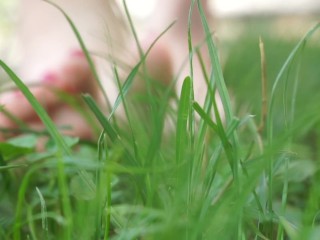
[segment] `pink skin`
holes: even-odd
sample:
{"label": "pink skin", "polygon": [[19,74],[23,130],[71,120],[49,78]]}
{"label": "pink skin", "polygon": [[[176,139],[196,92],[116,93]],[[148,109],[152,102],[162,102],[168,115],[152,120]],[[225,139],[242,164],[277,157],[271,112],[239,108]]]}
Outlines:
{"label": "pink skin", "polygon": [[[69,94],[78,95],[84,92],[89,93],[97,99],[99,93],[91,72],[83,53],[78,50],[74,50],[65,58],[65,62],[56,68],[48,71],[42,78],[40,86],[30,88],[33,94],[46,110],[58,126],[72,126],[72,129],[63,131],[64,134],[81,137],[79,138],[91,139],[95,138],[88,123],[74,110],[61,101],[54,90],[64,91]],[[161,81],[165,87],[170,84],[173,76],[177,71],[183,60],[188,54],[188,50],[186,42],[186,35],[187,17],[190,1],[180,0],[176,2],[176,8],[173,12],[179,12],[176,15],[180,20],[171,31],[153,47],[146,61],[148,73],[152,78]],[[39,129],[43,128],[39,119],[30,105],[23,95],[19,91],[5,93],[0,96],[0,105],[4,105],[6,110],[11,114],[22,121],[29,126],[35,129]],[[204,34],[197,30],[201,29],[199,16],[196,16],[193,22],[193,33],[194,41],[198,43],[204,38]],[[6,115],[0,112],[0,128],[12,129],[17,127],[15,123],[9,119]],[[0,132],[0,142],[11,136]],[[154,37],[149,37],[145,42],[149,43],[154,40]],[[143,86],[139,86],[136,90],[143,89]],[[206,57],[206,49],[204,49],[204,57]],[[195,78],[198,82],[197,72]],[[144,44],[147,48],[150,44]]]}
{"label": "pink skin", "polygon": [[[89,93],[94,96],[97,94],[95,84],[90,69],[84,56],[78,52],[76,53],[72,53],[64,64],[58,70],[46,73],[43,78],[41,86],[29,88],[35,97],[47,111],[51,117],[55,120],[57,124],[68,125],[75,126],[73,131],[68,131],[65,133],[84,138],[92,138],[92,134],[87,132],[89,128],[85,126],[85,122],[78,113],[70,109],[66,112],[67,106],[59,99],[54,90],[60,90],[75,95],[84,92]],[[41,128],[40,120],[31,106],[22,93],[18,91],[4,93],[0,98],[0,103],[5,106],[6,111],[33,128],[37,129]],[[0,112],[0,127],[9,129],[17,127],[15,123],[8,118],[5,114]],[[7,136],[0,133],[0,140],[4,140]],[[63,115],[65,121],[61,121]]]}
{"label": "pink skin", "polygon": [[[52,71],[46,73],[43,77],[41,86],[34,87],[30,88],[31,92],[46,110],[57,125],[58,126],[71,126],[72,128],[67,130],[63,130],[63,134],[79,137],[85,139],[93,139],[94,137],[91,128],[81,115],[59,99],[54,90],[59,90],[74,95],[78,95],[81,93],[90,93],[92,96],[97,97],[98,91],[94,80],[87,62],[82,53],[78,51],[74,51],[70,55],[65,63],[59,69]],[[33,129],[39,130],[43,128],[42,124],[31,106],[22,93],[18,91],[8,92],[0,96],[0,103],[5,106],[6,111],[25,123]],[[164,77],[166,83],[171,77],[171,72],[170,57],[164,46],[160,45],[151,51],[149,60],[147,60],[147,66],[150,66],[149,73],[151,76]],[[0,112],[0,128],[13,129],[17,127],[15,123],[8,118],[5,114]],[[8,135],[0,133],[0,142],[13,135]]]}

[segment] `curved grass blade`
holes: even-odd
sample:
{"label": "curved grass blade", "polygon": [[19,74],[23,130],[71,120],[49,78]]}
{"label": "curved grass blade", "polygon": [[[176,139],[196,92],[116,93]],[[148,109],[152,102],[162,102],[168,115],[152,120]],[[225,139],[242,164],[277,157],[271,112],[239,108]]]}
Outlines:
{"label": "curved grass blade", "polygon": [[[278,89],[278,86],[286,70],[291,64],[300,49],[304,47],[309,38],[320,28],[320,23],[318,23],[308,31],[305,35],[298,43],[291,52],[280,70],[272,87],[272,89],[270,97],[270,102],[267,115],[267,142],[269,147],[273,147],[273,111],[275,99],[275,96]],[[268,172],[269,184],[268,195],[269,201],[268,208],[271,213],[273,210],[272,197],[273,199],[273,158],[272,153],[269,157],[269,168]]]}
{"label": "curved grass blade", "polygon": [[47,212],[45,200],[41,192],[37,186],[36,189],[36,190],[40,200],[41,208],[41,213],[42,225],[42,229],[47,233],[45,234],[47,237],[48,229]]}
{"label": "curved grass blade", "polygon": [[200,0],[197,0],[197,3],[202,23],[206,36],[207,44],[210,58],[212,66],[212,75],[211,79],[215,79],[217,84],[218,91],[219,91],[222,102],[224,109],[227,123],[232,120],[232,113],[230,99],[224,80],[223,74],[220,62],[217,48],[211,36],[210,28],[206,19],[204,11],[201,3]]}
{"label": "curved grass blade", "polygon": [[116,110],[122,101],[122,100],[126,95],[130,89],[137,74],[138,74],[140,66],[143,64],[147,57],[149,53],[154,46],[161,37],[173,26],[175,22],[173,22],[153,41],[147,50],[145,54],[142,54],[140,61],[136,64],[129,74],[121,88],[122,93],[119,93],[113,106],[109,116],[109,120],[113,116]]}
{"label": "curved grass blade", "polygon": [[[224,80],[223,73],[219,58],[218,50],[211,36],[212,35],[209,26],[200,0],[197,0],[197,4],[203,27],[206,37],[210,60],[211,61],[212,69],[209,86],[213,86],[216,84],[221,100],[223,107],[227,125],[233,121],[233,116],[230,98],[226,85]],[[233,173],[235,178],[235,183],[238,184],[239,170],[238,168],[239,164],[238,155],[239,143],[236,130],[231,137],[231,141],[233,145],[233,149],[232,158],[234,162],[232,162],[233,169]],[[219,112],[215,114],[219,116]]]}
{"label": "curved grass blade", "polygon": [[190,75],[191,79],[193,79],[193,53],[194,53],[193,49],[192,36],[191,32],[192,18],[192,13],[194,8],[195,0],[192,0],[189,11],[188,20],[188,45],[189,57]]}
{"label": "curved grass blade", "polygon": [[143,58],[143,51],[141,45],[139,41],[138,36],[136,31],[130,14],[127,6],[126,0],[121,1],[123,2],[124,10],[125,10],[125,14],[128,20],[130,28],[134,37],[135,42],[137,46],[139,54],[140,54],[140,58]]}
{"label": "curved grass blade", "polygon": [[101,111],[93,99],[89,94],[83,94],[83,98],[86,103],[91,110],[94,114],[101,125],[104,129],[104,130],[107,134],[112,142],[114,142],[118,140],[120,140],[120,138],[119,136],[108,120]]}
{"label": "curved grass blade", "polygon": [[[66,178],[64,170],[63,159],[63,155],[71,156],[71,150],[67,143],[59,132],[47,113],[41,105],[36,99],[33,95],[28,88],[12,70],[0,59],[0,65],[24,95],[29,102],[48,131],[49,134],[55,143],[58,151],[56,155],[58,159],[58,174],[59,184],[62,192],[63,204],[64,212],[69,224],[65,233],[67,236],[71,236],[72,222],[72,214],[68,191],[66,183]],[[78,173],[82,178],[88,187],[93,191],[95,191],[94,185],[86,175],[85,171],[78,169]],[[20,230],[17,230],[14,235],[14,239],[20,239]],[[21,227],[17,225],[17,228]]]}
{"label": "curved grass blade", "polygon": [[278,88],[278,86],[284,74],[286,69],[289,67],[297,53],[305,44],[308,40],[320,27],[320,23],[318,23],[308,31],[305,35],[298,43],[291,52],[280,70],[272,87],[272,89],[270,97],[270,102],[268,110],[267,118],[269,134],[269,138],[272,138],[272,129],[273,123],[272,125],[273,114],[273,110],[275,98],[275,95]]}
{"label": "curved grass blade", "polygon": [[12,70],[1,60],[0,61],[0,65],[14,82],[24,95],[26,98],[30,103],[41,120],[47,129],[50,135],[54,141],[57,146],[59,150],[65,154],[69,155],[72,153],[71,152],[67,144],[48,115],[47,113],[33,95],[28,88]]}
{"label": "curved grass blade", "polygon": [[[201,118],[208,124],[208,126],[212,128],[218,135],[219,136],[223,146],[230,165],[231,169],[234,170],[234,163],[233,158],[234,160],[233,153],[233,148],[231,144],[228,139],[227,135],[222,127],[219,126],[212,121],[210,116],[203,110],[197,102],[194,102],[193,105],[194,110],[198,113]],[[230,124],[231,128],[227,131],[233,133],[240,122],[237,120],[233,120]]]}
{"label": "curved grass blade", "polygon": [[187,125],[191,102],[191,79],[190,77],[186,77],[184,81],[182,86],[181,95],[179,103],[177,121],[176,143],[176,159],[177,163],[181,163],[182,162],[185,155],[187,143],[188,136]]}
{"label": "curved grass blade", "polygon": [[138,164],[136,160],[132,157],[128,150],[126,150],[123,143],[122,142],[120,137],[116,131],[112,126],[109,121],[104,115],[101,111],[92,97],[88,94],[84,94],[83,97],[84,100],[93,113],[96,117],[99,122],[110,139],[113,143],[118,142],[124,147],[125,151],[125,156],[133,165],[137,166]]}
{"label": "curved grass blade", "polygon": [[108,118],[111,119],[118,107],[122,101],[124,96],[127,94],[133,83],[133,81],[138,72],[140,67],[142,63],[142,60],[140,60],[136,66],[135,64],[135,66],[129,74],[122,87],[121,88],[121,92],[123,93],[119,93],[113,106],[110,114]]}
{"label": "curved grass blade", "polygon": [[15,165],[0,166],[0,172],[3,171],[15,168],[23,168],[29,166],[25,164],[13,164]]}
{"label": "curved grass blade", "polygon": [[67,14],[60,6],[53,2],[46,0],[42,0],[44,1],[58,9],[64,16],[68,22],[71,27],[73,32],[75,35],[84,54],[89,65],[93,75],[103,95],[104,99],[109,107],[110,107],[110,103],[107,96],[106,92],[103,86],[98,74],[93,61],[87,48],[77,28],[71,19]]}

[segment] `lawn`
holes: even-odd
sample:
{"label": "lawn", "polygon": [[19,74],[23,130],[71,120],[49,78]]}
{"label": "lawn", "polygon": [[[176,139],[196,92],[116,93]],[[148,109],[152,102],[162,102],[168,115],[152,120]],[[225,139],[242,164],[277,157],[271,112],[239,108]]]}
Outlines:
{"label": "lawn", "polygon": [[[162,90],[155,94],[150,89],[144,94],[131,94],[130,89],[138,73],[137,69],[144,66],[144,56],[122,82],[116,103],[108,114],[88,95],[81,96],[86,114],[96,120],[92,122],[92,127],[98,130],[98,137],[93,142],[61,135],[56,127],[25,85],[4,62],[0,64],[10,78],[29,100],[46,127],[45,131],[37,132],[26,128],[24,134],[0,143],[0,239],[233,239],[320,239],[320,202],[319,153],[320,115],[318,110],[320,65],[319,24],[313,26],[299,39],[288,40],[277,36],[270,27],[261,34],[262,26],[267,25],[265,20],[250,25],[237,40],[226,45],[228,55],[223,55],[223,68],[219,58],[219,49],[199,5],[195,4],[195,11],[200,11],[204,29],[208,36],[205,42],[208,48],[213,73],[202,70],[207,79],[206,100],[202,106],[193,99],[193,80],[192,71],[185,79],[179,94],[172,96],[172,88]],[[43,152],[35,151],[37,142],[44,134],[48,139]],[[220,94],[224,115],[219,111],[215,96],[216,92]],[[126,117],[119,117],[116,110],[122,104]],[[201,58],[193,48],[193,62]],[[83,44],[87,59],[91,59]],[[259,34],[261,38],[259,49]]]}

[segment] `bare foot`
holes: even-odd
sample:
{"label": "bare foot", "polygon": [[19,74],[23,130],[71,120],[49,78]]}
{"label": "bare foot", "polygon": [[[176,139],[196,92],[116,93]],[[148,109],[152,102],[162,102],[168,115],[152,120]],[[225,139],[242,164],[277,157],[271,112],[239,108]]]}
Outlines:
{"label": "bare foot", "polygon": [[[59,69],[48,72],[42,77],[40,86],[30,88],[31,92],[48,113],[59,128],[68,126],[68,130],[62,130],[63,134],[79,137],[85,139],[93,139],[92,127],[86,121],[82,115],[67,104],[56,93],[60,91],[77,97],[80,93],[89,93],[96,99],[98,95],[97,86],[87,62],[81,51],[73,51]],[[6,132],[0,132],[0,141],[12,136],[12,133],[5,133],[11,130],[15,130],[23,125],[33,129],[40,130],[44,128],[40,120],[30,104],[19,90],[5,93],[0,96],[0,105],[3,105],[5,110],[11,117],[0,111],[0,129],[6,129]],[[146,63],[149,76],[153,79],[158,81],[164,86],[168,85],[172,79],[171,56],[166,45],[158,44],[152,49]],[[140,89],[145,90],[143,85]],[[19,124],[14,119],[18,120]]]}
{"label": "bare foot", "polygon": [[[59,125],[67,125],[71,127],[71,129],[64,132],[66,134],[88,139],[92,137],[92,132],[86,122],[79,113],[67,106],[56,93],[58,90],[75,96],[81,93],[89,93],[95,97],[97,94],[97,89],[89,67],[83,53],[79,51],[74,51],[68,57],[66,61],[59,69],[49,72],[43,77],[41,86],[33,87],[29,88],[35,97],[55,121]],[[9,113],[10,117],[6,114],[0,111],[0,128],[5,129],[15,129],[20,125],[13,119],[15,119],[32,128],[39,128],[41,125],[40,121],[32,107],[22,93],[18,91],[4,93],[0,97],[0,104],[4,106],[5,112]],[[0,140],[3,140],[8,137],[12,136],[12,134],[0,133]]]}

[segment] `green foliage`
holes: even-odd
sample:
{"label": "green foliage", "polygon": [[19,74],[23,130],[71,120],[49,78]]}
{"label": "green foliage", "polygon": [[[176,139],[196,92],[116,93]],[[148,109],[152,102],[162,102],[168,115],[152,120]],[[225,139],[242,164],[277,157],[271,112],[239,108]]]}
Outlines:
{"label": "green foliage", "polygon": [[[265,39],[267,59],[267,65],[270,69],[270,90],[268,120],[263,129],[258,131],[258,118],[251,114],[259,114],[261,98],[253,89],[259,89],[259,52],[250,50],[252,35],[248,34],[234,46],[223,72],[219,60],[217,47],[213,40],[201,6],[201,1],[193,1],[194,11],[199,11],[201,16],[212,67],[212,74],[204,73],[207,78],[206,101],[202,106],[193,99],[193,76],[186,76],[179,98],[174,98],[176,109],[169,104],[171,93],[166,89],[163,94],[152,94],[149,88],[143,97],[128,94],[139,67],[143,65],[149,50],[145,53],[141,52],[141,58],[122,85],[117,73],[117,66],[113,66],[119,89],[117,100],[109,118],[90,95],[81,96],[102,129],[99,139],[92,143],[61,135],[46,113],[27,88],[8,66],[1,61],[1,65],[32,105],[45,126],[49,136],[43,152],[36,152],[37,141],[42,141],[37,134],[32,132],[0,143],[0,239],[233,239],[318,239],[320,235],[319,228],[319,212],[320,200],[318,162],[319,117],[315,84],[311,81],[299,83],[298,79],[318,74],[319,59],[309,56],[308,50],[302,55],[305,43],[320,26],[315,25],[295,47],[282,43],[287,48],[294,49],[287,52],[271,39]],[[218,109],[215,95],[217,91],[221,96],[226,120]],[[288,58],[268,55],[273,42],[277,52],[284,51]],[[121,119],[116,114],[111,118],[120,104],[124,106],[126,120]],[[189,30],[190,65],[192,69],[194,48]],[[236,100],[233,109],[228,89],[233,89],[233,96]],[[68,19],[79,40],[83,41],[72,22]],[[308,103],[301,109],[302,93]],[[88,62],[90,56],[82,43]],[[244,114],[243,105],[249,106]],[[151,80],[145,75],[146,83]],[[301,64],[308,58],[308,64]],[[132,25],[132,32],[136,34]]]}

